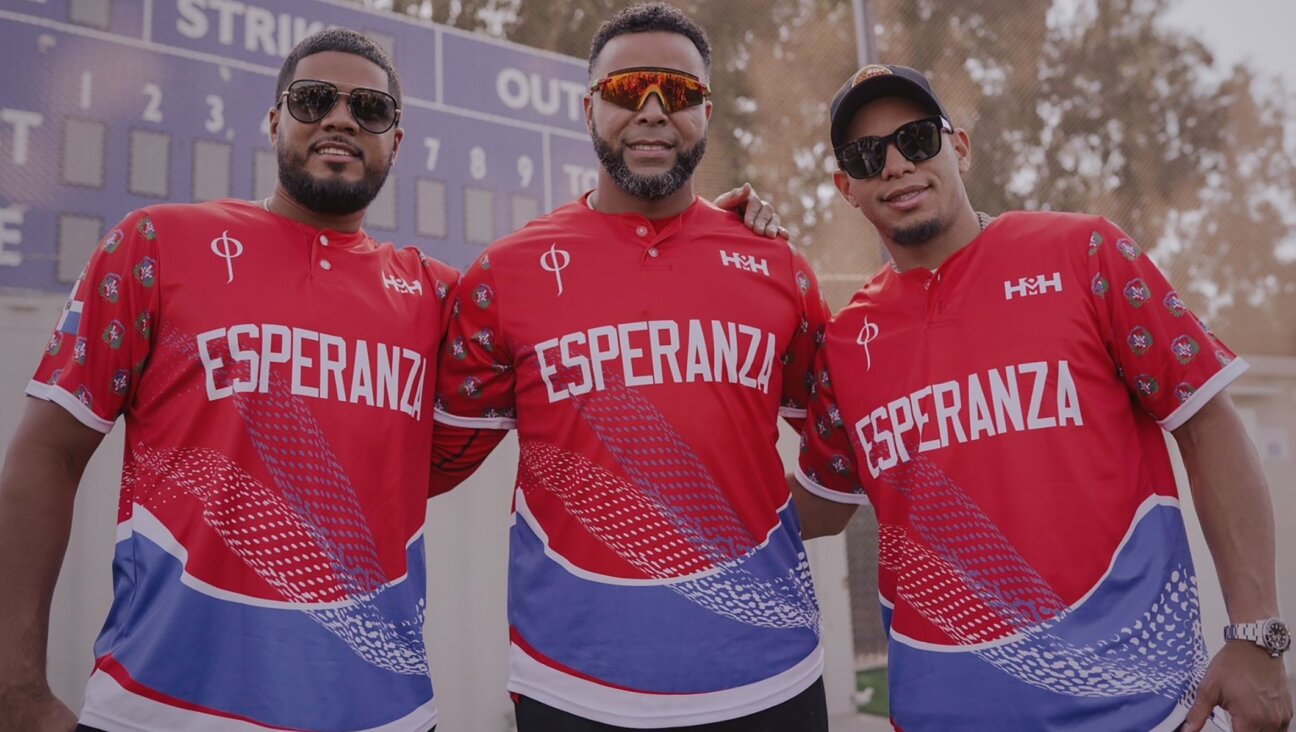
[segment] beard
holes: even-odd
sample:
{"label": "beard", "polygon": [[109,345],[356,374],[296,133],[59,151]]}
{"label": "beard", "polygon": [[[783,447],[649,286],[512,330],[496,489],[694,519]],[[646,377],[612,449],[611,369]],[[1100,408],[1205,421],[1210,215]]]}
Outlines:
{"label": "beard", "polygon": [[679,152],[671,169],[663,173],[652,175],[642,175],[632,172],[625,160],[624,151],[618,153],[598,134],[597,129],[591,127],[591,136],[596,154],[604,168],[615,183],[624,193],[638,199],[658,200],[673,194],[689,181],[705,153],[705,137],[691,148]]}
{"label": "beard", "polygon": [[897,246],[912,247],[920,246],[929,242],[941,233],[945,227],[942,221],[938,218],[932,218],[924,221],[920,221],[905,227],[894,230],[891,239]]}
{"label": "beard", "polygon": [[[381,189],[391,167],[391,158],[381,164],[369,165],[362,156],[363,177],[356,181],[346,181],[337,177],[319,178],[306,170],[309,153],[301,153],[289,150],[287,145],[280,144],[277,151],[278,174],[280,183],[290,196],[305,207],[319,214],[334,216],[350,215],[363,210],[371,203]],[[345,164],[328,163],[328,167],[335,172],[341,172]]]}

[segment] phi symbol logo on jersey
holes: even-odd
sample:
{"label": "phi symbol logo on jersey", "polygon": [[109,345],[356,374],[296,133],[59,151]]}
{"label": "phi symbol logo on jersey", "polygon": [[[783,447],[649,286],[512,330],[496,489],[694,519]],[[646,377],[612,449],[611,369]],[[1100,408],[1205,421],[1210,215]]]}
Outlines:
{"label": "phi symbol logo on jersey", "polygon": [[755,273],[759,272],[768,277],[769,275],[766,259],[759,259],[754,255],[746,255],[739,253],[730,254],[724,250],[719,251],[723,266],[731,266],[741,270]]}
{"label": "phi symbol logo on jersey", "polygon": [[211,248],[214,254],[226,260],[228,276],[227,284],[231,283],[234,277],[232,263],[234,259],[242,254],[244,247],[240,241],[229,236],[227,230],[211,241]]}
{"label": "phi symbol logo on jersey", "polygon": [[1008,281],[1004,282],[1005,300],[1011,300],[1015,296],[1023,297],[1042,294],[1052,291],[1062,292],[1062,281],[1060,272],[1056,272],[1049,276],[1042,274],[1032,277],[1022,277],[1015,283]]}
{"label": "phi symbol logo on jersey", "polygon": [[877,338],[880,334],[880,330],[878,326],[870,322],[866,316],[862,327],[857,337],[857,344],[863,346],[866,354],[866,370],[871,370],[871,355],[869,351],[868,344]]}
{"label": "phi symbol logo on jersey", "polygon": [[563,285],[560,272],[569,265],[571,260],[570,254],[564,250],[556,249],[556,242],[551,244],[550,248],[541,255],[540,260],[541,268],[546,271],[554,273],[557,287],[557,297],[563,293]]}
{"label": "phi symbol logo on jersey", "polygon": [[422,283],[417,281],[410,283],[401,278],[383,273],[382,278],[385,288],[394,290],[400,294],[411,294],[422,295]]}

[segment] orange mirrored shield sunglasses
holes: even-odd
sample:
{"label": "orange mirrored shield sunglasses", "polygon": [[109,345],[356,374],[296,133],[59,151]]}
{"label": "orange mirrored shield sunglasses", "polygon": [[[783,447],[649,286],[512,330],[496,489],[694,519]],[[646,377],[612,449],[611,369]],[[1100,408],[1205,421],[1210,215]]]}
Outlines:
{"label": "orange mirrored shield sunglasses", "polygon": [[633,111],[640,111],[651,95],[656,94],[664,110],[668,115],[685,108],[702,104],[711,93],[710,87],[691,74],[671,69],[655,67],[634,67],[613,72],[593,83],[590,88],[591,94],[599,93],[604,100]]}

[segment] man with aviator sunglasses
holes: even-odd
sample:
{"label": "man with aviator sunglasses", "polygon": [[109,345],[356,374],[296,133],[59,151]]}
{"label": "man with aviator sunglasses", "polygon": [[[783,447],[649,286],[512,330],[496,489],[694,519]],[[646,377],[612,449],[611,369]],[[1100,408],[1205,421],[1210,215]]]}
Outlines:
{"label": "man with aviator sunglasses", "polygon": [[479,462],[507,429],[517,429],[520,448],[509,567],[510,678],[519,732],[566,732],[655,729],[773,732],[826,732],[819,614],[798,523],[775,444],[780,416],[799,426],[810,389],[811,357],[827,311],[809,265],[787,242],[755,235],[694,192],[692,174],[703,156],[708,118],[710,46],[702,29],[671,5],[655,3],[628,7],[601,26],[592,43],[585,119],[601,166],[598,188],[490,246],[465,273],[438,378],[437,430],[463,433],[467,463]]}
{"label": "man with aviator sunglasses", "polygon": [[[360,228],[366,208],[382,187],[401,143],[399,78],[386,54],[359,32],[333,28],[303,40],[283,63],[269,120],[280,179],[267,200],[153,206],[133,213],[109,232],[80,278],[27,394],[33,398],[10,447],[0,488],[0,577],[10,596],[0,607],[0,730],[70,730],[78,719],[49,692],[44,664],[49,602],[71,521],[72,500],[84,465],[119,414],[126,420],[127,448],[114,567],[115,604],[98,642],[80,730],[171,730],[227,724],[247,728],[428,730],[436,718],[421,630],[425,592],[422,528],[426,499],[455,481],[429,482],[433,423],[421,396],[432,392],[438,350],[458,273],[414,251],[377,243]],[[723,196],[728,206],[745,206],[746,223],[773,237],[778,217],[746,187]],[[384,284],[403,281],[405,293]]]}
{"label": "man with aviator sunglasses", "polygon": [[[0,580],[8,593],[0,612],[0,730],[93,730],[272,729],[425,732],[436,725],[436,713],[422,632],[426,592],[422,535],[432,453],[431,394],[437,354],[458,272],[415,251],[375,241],[360,228],[366,210],[387,176],[399,148],[399,79],[386,53],[354,30],[331,29],[302,40],[284,61],[269,122],[280,178],[266,200],[153,205],[132,213],[106,235],[77,284],[29,388],[27,410],[9,449],[0,489]],[[49,604],[68,535],[77,483],[88,459],[119,416],[125,419],[126,444],[113,570],[114,602],[99,639],[79,721],[48,690],[44,664]],[[394,280],[423,296],[402,295],[382,283]]]}
{"label": "man with aviator sunglasses", "polygon": [[[1259,462],[1224,388],[1247,368],[1190,311],[1139,247],[1115,225],[1097,216],[1049,212],[1008,212],[992,219],[973,210],[962,181],[971,164],[970,136],[956,127],[923,74],[906,67],[874,65],[853,74],[833,99],[830,135],[840,169],[833,178],[840,192],[876,229],[891,259],[831,321],[815,364],[820,389],[811,399],[807,437],[797,472],[803,518],[810,532],[831,531],[860,504],[872,504],[880,525],[879,587],[889,636],[890,711],[894,725],[909,732],[956,729],[1107,730],[1202,729],[1217,704],[1233,715],[1234,730],[1284,730],[1292,714],[1280,656],[1291,643],[1276,603],[1273,511]],[[1197,585],[1163,430],[1175,436],[1229,610],[1228,643],[1209,663],[1201,634]]]}

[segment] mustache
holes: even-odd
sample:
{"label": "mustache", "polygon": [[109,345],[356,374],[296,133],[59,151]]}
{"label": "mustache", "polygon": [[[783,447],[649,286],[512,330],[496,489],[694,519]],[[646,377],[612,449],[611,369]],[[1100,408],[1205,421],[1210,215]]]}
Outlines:
{"label": "mustache", "polygon": [[363,161],[365,156],[363,151],[351,140],[344,136],[338,135],[330,135],[320,138],[311,143],[310,149],[313,151],[328,143],[338,143],[354,153],[356,157]]}

